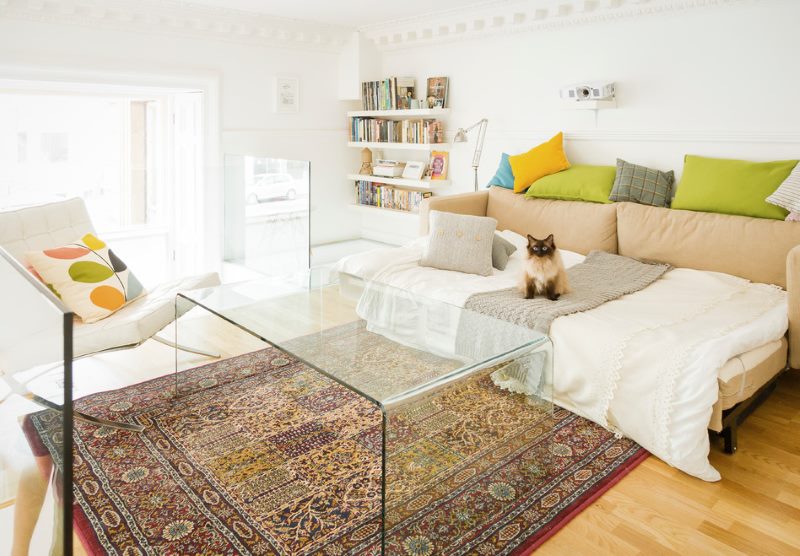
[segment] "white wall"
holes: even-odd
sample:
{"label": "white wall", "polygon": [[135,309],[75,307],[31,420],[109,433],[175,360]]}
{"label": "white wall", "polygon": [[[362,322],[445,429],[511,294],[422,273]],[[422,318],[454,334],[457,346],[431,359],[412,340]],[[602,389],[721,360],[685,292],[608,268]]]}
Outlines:
{"label": "white wall", "polygon": [[[0,18],[0,78],[19,75],[16,69],[39,68],[46,75],[57,70],[64,76],[87,72],[95,76],[109,75],[110,82],[122,82],[118,76],[125,75],[126,83],[136,83],[137,75],[145,77],[146,84],[206,83],[214,90],[208,97],[211,113],[218,115],[219,125],[216,131],[216,152],[211,153],[207,175],[205,217],[209,235],[205,240],[213,260],[221,252],[222,186],[221,153],[226,152],[311,160],[311,194],[314,207],[311,242],[315,244],[359,236],[359,223],[341,217],[344,204],[351,202],[352,192],[343,175],[359,164],[357,154],[346,148],[346,124],[344,113],[351,105],[337,100],[337,55],[334,50],[324,52],[251,45],[197,38],[137,33],[104,28]],[[300,78],[300,110],[298,114],[278,114],[273,112],[273,79],[276,74],[294,74]]]}
{"label": "white wall", "polygon": [[[614,164],[616,156],[680,172],[684,153],[764,159],[800,157],[800,110],[796,98],[799,87],[795,25],[800,19],[800,2],[785,0],[733,3],[559,28],[527,31],[382,53],[377,75],[366,75],[372,63],[351,70],[363,80],[391,75],[414,75],[420,87],[430,75],[450,76],[450,131],[486,116],[490,122],[480,170],[481,185],[493,175],[501,152],[521,153],[561,129],[566,133],[568,155],[573,162]],[[346,149],[346,110],[357,108],[358,102],[338,100],[343,70],[336,50],[314,52],[195,38],[148,34],[83,26],[0,18],[0,74],[10,66],[48,68],[124,75],[132,83],[138,75],[162,77],[165,85],[198,80],[219,94],[210,100],[219,117],[217,158],[208,170],[206,209],[209,253],[220,253],[222,187],[221,152],[311,160],[312,243],[317,244],[363,235],[398,242],[416,235],[417,221],[411,216],[351,211],[352,185],[343,176],[359,167],[359,149]],[[598,112],[564,110],[557,95],[562,85],[588,79],[607,79],[617,82],[619,109]],[[300,114],[286,115],[272,112],[273,76],[281,72],[300,75]],[[451,175],[455,183],[446,193],[471,191],[472,142],[451,147]]]}
{"label": "white wall", "polygon": [[[762,160],[800,157],[800,120],[797,24],[800,20],[800,1],[769,0],[761,2],[746,2],[559,28],[524,32],[383,53],[383,75],[413,75],[421,85],[428,76],[444,75],[450,78],[449,107],[449,132],[487,116],[489,125],[479,176],[482,186],[494,173],[502,150],[516,155],[563,129],[567,137],[567,150],[570,161],[614,165],[616,157],[680,172],[684,153]],[[585,80],[609,80],[617,83],[618,109],[598,112],[596,124],[594,112],[564,110],[557,95],[561,86]],[[453,193],[472,189],[471,162],[474,136],[469,144],[451,147],[451,171],[455,181]],[[411,234],[416,223],[407,223],[397,231]]]}

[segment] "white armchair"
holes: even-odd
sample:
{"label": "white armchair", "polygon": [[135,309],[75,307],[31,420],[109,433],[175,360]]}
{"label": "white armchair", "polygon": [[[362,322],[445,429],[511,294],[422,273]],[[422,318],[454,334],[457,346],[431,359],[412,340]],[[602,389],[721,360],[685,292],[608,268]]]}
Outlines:
{"label": "white armchair", "polygon": [[[77,358],[105,351],[134,347],[151,338],[174,347],[172,342],[155,335],[175,319],[175,297],[178,292],[218,285],[220,281],[217,273],[208,273],[179,280],[153,288],[145,295],[106,318],[95,323],[86,324],[76,319],[73,328],[73,355]],[[10,211],[0,212],[0,247],[24,266],[24,252],[57,247],[72,242],[88,233],[95,232],[82,198],[68,200]],[[13,355],[18,370],[54,362],[48,359],[45,351],[28,349],[23,353],[17,353]],[[213,357],[218,355],[178,345],[179,349]],[[0,354],[0,362],[11,359],[11,354]],[[13,349],[12,345],[2,349]],[[0,367],[0,375],[5,371]]]}

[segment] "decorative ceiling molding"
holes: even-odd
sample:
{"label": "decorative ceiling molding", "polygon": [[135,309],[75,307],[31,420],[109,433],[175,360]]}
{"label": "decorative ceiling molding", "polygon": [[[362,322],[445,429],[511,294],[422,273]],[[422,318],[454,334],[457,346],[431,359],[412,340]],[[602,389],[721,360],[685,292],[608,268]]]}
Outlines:
{"label": "decorative ceiling molding", "polygon": [[[626,130],[566,130],[564,134],[565,141],[594,141],[639,143],[643,142],[676,143],[688,144],[696,143],[786,144],[800,145],[800,133],[784,131],[701,130],[646,131]],[[548,130],[514,131],[487,131],[487,139],[528,141],[540,138],[544,140],[553,135],[553,130]]]}
{"label": "decorative ceiling molding", "polygon": [[341,26],[283,18],[239,10],[213,7],[175,0],[0,0],[0,18],[11,18],[161,35],[175,36],[258,45],[309,50],[339,51],[348,40],[355,29]]}
{"label": "decorative ceiling molding", "polygon": [[436,12],[362,27],[360,31],[380,49],[385,51],[515,33],[549,29],[642,16],[715,5],[730,4],[744,0],[496,0],[461,9]]}

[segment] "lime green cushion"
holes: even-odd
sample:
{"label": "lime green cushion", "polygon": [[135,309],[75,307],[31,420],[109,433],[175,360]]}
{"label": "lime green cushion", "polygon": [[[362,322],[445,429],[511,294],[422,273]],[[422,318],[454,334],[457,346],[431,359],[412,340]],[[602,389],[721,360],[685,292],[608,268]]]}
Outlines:
{"label": "lime green cushion", "polygon": [[768,203],[764,200],[772,194],[789,175],[798,162],[797,160],[778,161],[761,163],[727,159],[718,159],[687,155],[685,159],[683,173],[671,206],[675,209],[683,209],[784,220],[789,211]]}
{"label": "lime green cushion", "polygon": [[575,200],[602,203],[610,203],[609,196],[613,187],[616,171],[614,166],[573,165],[568,169],[540,178],[533,183],[526,193],[526,197],[568,200]]}

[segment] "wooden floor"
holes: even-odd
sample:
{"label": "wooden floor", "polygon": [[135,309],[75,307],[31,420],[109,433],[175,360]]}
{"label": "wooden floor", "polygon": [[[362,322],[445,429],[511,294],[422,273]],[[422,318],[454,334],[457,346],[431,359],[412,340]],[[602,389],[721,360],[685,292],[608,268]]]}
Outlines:
{"label": "wooden floor", "polygon": [[734,456],[722,452],[721,440],[712,445],[710,461],[722,474],[721,482],[707,483],[690,477],[651,457],[633,471],[546,543],[537,553],[546,555],[585,554],[748,554],[800,554],[800,372],[791,371],[782,377],[776,391],[739,429],[739,450]]}
{"label": "wooden floor", "polygon": [[[652,456],[543,545],[538,555],[628,554],[800,554],[800,373],[790,372],[783,376],[776,391],[746,422],[739,430],[739,451],[733,457],[722,453],[721,441],[712,446],[711,462],[721,472],[723,479],[717,483],[706,483],[676,471]],[[191,326],[205,349],[212,346],[227,356],[257,349],[261,344],[238,329],[213,318],[200,318]],[[105,373],[117,363],[125,373],[134,368],[145,373],[156,365],[159,357],[171,355],[162,345],[149,342],[139,349],[101,356]],[[208,359],[185,355],[182,367],[208,363]],[[76,553],[82,553],[76,540]]]}

